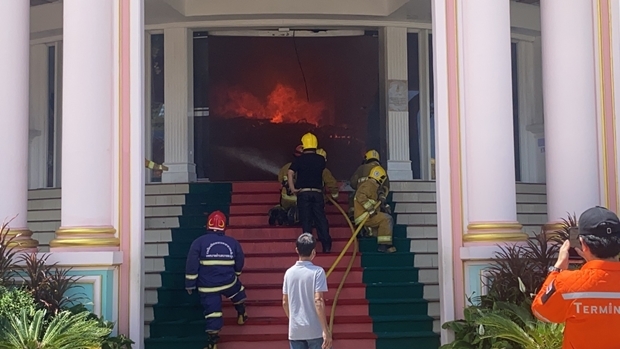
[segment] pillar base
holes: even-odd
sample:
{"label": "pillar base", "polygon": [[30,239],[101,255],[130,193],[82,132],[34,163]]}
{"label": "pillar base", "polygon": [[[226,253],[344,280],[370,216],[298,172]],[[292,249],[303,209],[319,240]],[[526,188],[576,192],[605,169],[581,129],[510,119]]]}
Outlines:
{"label": "pillar base", "polygon": [[164,165],[168,167],[168,170],[162,173],[162,183],[183,183],[196,182],[197,178],[196,171],[196,165],[193,163],[165,163]]}
{"label": "pillar base", "polygon": [[56,238],[50,242],[51,251],[91,250],[118,250],[121,241],[115,236],[116,230],[112,227],[61,227],[56,232]]}
{"label": "pillar base", "polygon": [[405,180],[413,180],[413,175],[411,167],[411,161],[388,160],[387,165],[387,171],[390,181]]}
{"label": "pillar base", "polygon": [[26,252],[36,252],[39,244],[37,240],[32,239],[32,231],[25,229],[9,229],[7,233],[6,240],[9,241],[10,239],[9,247],[19,251]]}
{"label": "pillar base", "polygon": [[467,226],[467,232],[463,237],[463,242],[496,242],[519,241],[525,241],[529,238],[529,234],[522,232],[522,225],[517,222],[475,222],[477,223],[472,223]]}

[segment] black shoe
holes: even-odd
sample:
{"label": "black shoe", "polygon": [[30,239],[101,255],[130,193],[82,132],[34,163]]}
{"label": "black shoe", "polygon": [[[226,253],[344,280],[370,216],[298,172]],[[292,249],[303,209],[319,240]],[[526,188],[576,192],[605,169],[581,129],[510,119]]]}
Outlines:
{"label": "black shoe", "polygon": [[244,325],[246,322],[248,318],[248,317],[247,313],[242,313],[244,314],[238,313],[237,322],[238,325]]}
{"label": "black shoe", "polygon": [[217,343],[219,340],[219,335],[215,333],[208,333],[207,342],[207,346],[203,349],[217,349]]}
{"label": "black shoe", "polygon": [[378,252],[385,253],[392,253],[396,252],[396,248],[392,245],[379,245],[378,248]]}
{"label": "black shoe", "polygon": [[325,253],[331,253],[331,248],[332,248],[331,244],[324,244],[323,247],[322,252]]}

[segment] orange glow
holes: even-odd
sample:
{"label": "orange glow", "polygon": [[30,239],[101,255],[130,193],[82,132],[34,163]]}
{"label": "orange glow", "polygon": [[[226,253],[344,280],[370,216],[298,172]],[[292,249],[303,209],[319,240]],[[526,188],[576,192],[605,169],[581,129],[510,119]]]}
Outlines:
{"label": "orange glow", "polygon": [[242,117],[268,120],[273,123],[289,123],[306,122],[318,126],[322,118],[322,115],[325,110],[325,106],[323,102],[309,102],[302,96],[300,96],[294,88],[278,83],[268,96],[265,102],[261,101],[258,97],[237,87],[222,89],[218,89],[216,96],[217,101],[214,110],[215,115],[223,117]]}

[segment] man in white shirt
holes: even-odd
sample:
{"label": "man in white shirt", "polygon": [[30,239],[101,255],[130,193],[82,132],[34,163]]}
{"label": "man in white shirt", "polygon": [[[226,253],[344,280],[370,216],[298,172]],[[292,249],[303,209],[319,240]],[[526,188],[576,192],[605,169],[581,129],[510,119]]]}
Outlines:
{"label": "man in white shirt", "polygon": [[289,268],[285,274],[283,286],[283,308],[289,320],[289,333],[290,349],[331,349],[332,343],[332,337],[328,327],[325,312],[325,303],[323,294],[328,291],[325,272],[322,267],[314,265],[312,261],[316,254],[316,242],[311,234],[305,233],[297,238],[296,248],[299,258],[295,265]]}

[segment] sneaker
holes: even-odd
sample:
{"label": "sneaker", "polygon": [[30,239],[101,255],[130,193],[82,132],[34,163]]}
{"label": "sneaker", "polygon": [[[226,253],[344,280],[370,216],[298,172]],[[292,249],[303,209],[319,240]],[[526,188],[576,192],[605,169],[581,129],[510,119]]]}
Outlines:
{"label": "sneaker", "polygon": [[240,314],[239,312],[237,319],[237,324],[240,325],[244,325],[248,318],[248,317],[247,313]]}
{"label": "sneaker", "polygon": [[392,253],[396,252],[396,248],[392,245],[379,245],[378,248],[378,252],[385,253]]}

